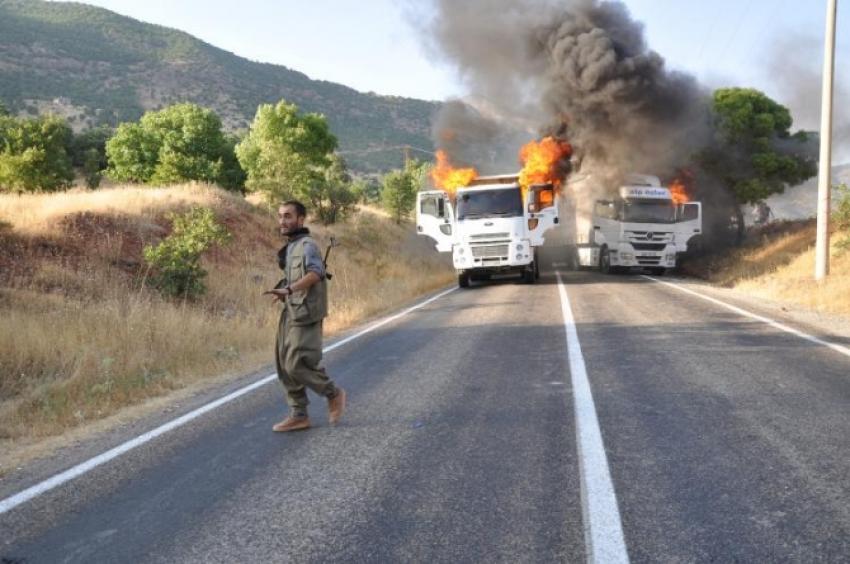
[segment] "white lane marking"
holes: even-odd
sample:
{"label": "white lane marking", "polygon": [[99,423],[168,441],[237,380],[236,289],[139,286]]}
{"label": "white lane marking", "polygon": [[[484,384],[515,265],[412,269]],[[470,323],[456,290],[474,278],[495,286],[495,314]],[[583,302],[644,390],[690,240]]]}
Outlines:
{"label": "white lane marking", "polygon": [[655,282],[675,289],[723,307],[740,315],[762,322],[782,331],[792,334],[798,337],[816,344],[827,347],[843,355],[850,357],[850,348],[821,339],[764,316],[759,315],[712,297],[684,287],[680,285],[654,278],[646,275],[641,276]]}
{"label": "white lane marking", "polygon": [[593,563],[628,563],[629,559],[624,537],[616,496],[610,473],[593,397],[569,300],[560,272],[556,272],[566,335],[569,365],[573,390],[581,486],[581,493],[587,561]]}
{"label": "white lane marking", "polygon": [[[178,418],[173,420],[58,474],[7,498],[0,501],[0,515],[42,494],[74,479],[107,462],[195,419],[202,415],[273,381],[277,378],[276,374],[270,374],[223,397],[202,406]],[[322,352],[329,352],[346,344],[429,304],[458,289],[453,287],[396,314],[383,319],[354,334],[324,348]]]}

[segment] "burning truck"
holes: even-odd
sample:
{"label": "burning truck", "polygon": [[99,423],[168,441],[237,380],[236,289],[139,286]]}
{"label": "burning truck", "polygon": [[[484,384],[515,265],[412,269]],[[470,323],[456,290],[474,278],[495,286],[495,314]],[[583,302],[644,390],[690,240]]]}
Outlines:
{"label": "burning truck", "polygon": [[562,163],[568,160],[572,149],[568,143],[549,137],[539,142],[530,142],[519,152],[523,168],[518,174],[480,177],[475,169],[452,167],[445,152],[438,152],[437,165],[432,172],[432,179],[438,190],[420,192],[417,199],[416,222],[418,233],[435,240],[437,252],[451,252],[460,287],[467,288],[472,280],[485,280],[496,274],[517,273],[526,283],[533,283],[539,276],[539,248],[545,243],[545,233],[559,223],[559,189],[565,174]]}
{"label": "burning truck", "polygon": [[679,257],[698,246],[702,238],[702,203],[688,200],[682,185],[677,180],[669,187],[663,187],[657,176],[633,174],[627,176],[624,185],[619,188],[616,198],[595,200],[590,217],[577,206],[578,202],[572,201],[575,220],[575,238],[569,252],[573,254],[569,262],[574,266],[597,268],[605,274],[623,272],[633,267],[643,268],[659,275],[678,266]]}

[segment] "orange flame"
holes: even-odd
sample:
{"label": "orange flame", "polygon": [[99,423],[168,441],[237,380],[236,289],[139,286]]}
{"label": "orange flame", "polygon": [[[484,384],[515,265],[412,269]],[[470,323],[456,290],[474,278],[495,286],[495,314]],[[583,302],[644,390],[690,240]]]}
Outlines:
{"label": "orange flame", "polygon": [[676,178],[669,187],[671,194],[671,196],[675,204],[682,204],[690,201],[685,183],[680,178]]}
{"label": "orange flame", "polygon": [[563,179],[563,173],[559,168],[559,164],[564,158],[568,158],[572,153],[572,146],[565,141],[556,139],[550,136],[538,141],[531,141],[522,147],[519,154],[521,163],[523,167],[520,173],[519,181],[524,194],[528,189],[530,185],[542,183],[552,183],[558,189]]}
{"label": "orange flame", "polygon": [[437,164],[431,169],[431,177],[435,186],[448,192],[453,198],[457,189],[468,185],[479,176],[477,170],[473,168],[456,168],[451,165],[448,155],[444,150],[440,149],[436,154]]}

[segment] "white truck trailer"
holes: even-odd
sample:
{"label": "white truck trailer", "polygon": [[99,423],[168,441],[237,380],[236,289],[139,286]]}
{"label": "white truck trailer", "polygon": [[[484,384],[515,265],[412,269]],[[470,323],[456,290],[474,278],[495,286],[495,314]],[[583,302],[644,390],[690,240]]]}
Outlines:
{"label": "white truck trailer", "polygon": [[458,189],[454,202],[446,191],[427,191],[418,193],[416,212],[417,232],[435,240],[437,252],[451,252],[460,287],[467,288],[472,280],[487,280],[494,274],[519,273],[524,281],[532,283],[539,277],[538,248],[544,244],[544,234],[559,222],[557,194],[552,184],[533,185],[527,190],[524,199],[517,175],[479,177],[468,186]]}
{"label": "white truck trailer", "polygon": [[576,213],[575,260],[579,267],[594,267],[605,273],[623,272],[633,267],[645,268],[656,274],[660,275],[677,266],[679,257],[691,247],[698,244],[702,234],[702,207],[700,202],[675,203],[668,188],[662,187],[658,177],[645,175],[630,175],[626,184],[620,188],[616,200],[596,200],[589,221]]}

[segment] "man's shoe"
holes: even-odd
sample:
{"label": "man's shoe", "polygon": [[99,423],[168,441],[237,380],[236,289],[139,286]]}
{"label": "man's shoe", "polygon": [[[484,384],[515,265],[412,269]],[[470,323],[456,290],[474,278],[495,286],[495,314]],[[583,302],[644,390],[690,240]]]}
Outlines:
{"label": "man's shoe", "polygon": [[286,432],[302,430],[310,428],[311,424],[308,416],[299,417],[287,416],[284,420],[274,425],[273,428],[273,432]]}
{"label": "man's shoe", "polygon": [[332,398],[328,399],[329,419],[330,425],[336,425],[342,416],[345,409],[346,401],[346,393],[344,389],[339,388],[337,394]]}

